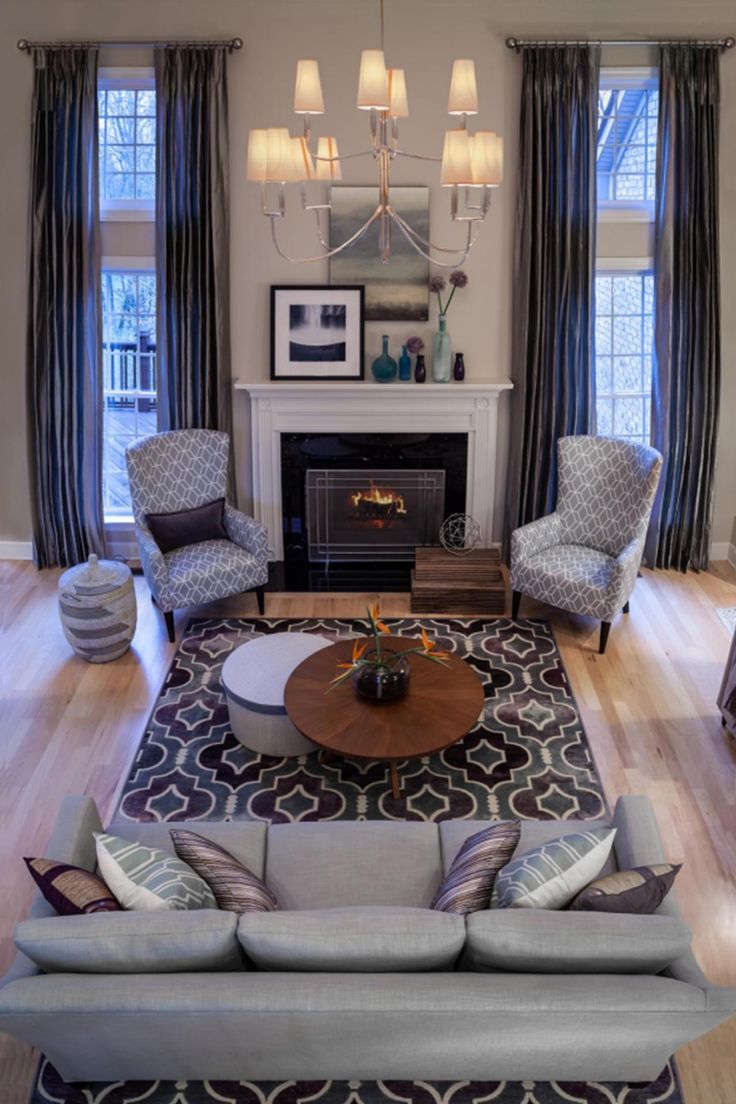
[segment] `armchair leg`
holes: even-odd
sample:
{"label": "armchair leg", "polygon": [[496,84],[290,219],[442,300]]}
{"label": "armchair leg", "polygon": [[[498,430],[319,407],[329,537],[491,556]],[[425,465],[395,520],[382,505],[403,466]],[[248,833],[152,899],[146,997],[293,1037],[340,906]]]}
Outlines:
{"label": "armchair leg", "polygon": [[627,601],[624,606],[623,608],[623,612],[624,614],[628,614],[630,612],[629,601]]}
{"label": "armchair leg", "polygon": [[609,634],[611,626],[611,622],[602,621],[600,628],[599,654],[604,655],[606,648]]}
{"label": "armchair leg", "polygon": [[516,619],[518,616],[522,592],[516,590],[512,592],[512,618]]}
{"label": "armchair leg", "polygon": [[164,611],[164,618],[168,636],[169,642],[174,643],[175,641],[175,635],[173,611]]}
{"label": "armchair leg", "polygon": [[260,586],[255,588],[259,614],[263,617],[265,610],[265,593],[264,586]]}

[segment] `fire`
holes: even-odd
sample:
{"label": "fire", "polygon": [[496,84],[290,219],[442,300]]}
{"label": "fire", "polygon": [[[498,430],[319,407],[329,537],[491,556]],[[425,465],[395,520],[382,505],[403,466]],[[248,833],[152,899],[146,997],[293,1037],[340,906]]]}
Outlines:
{"label": "fire", "polygon": [[406,515],[407,512],[403,496],[391,490],[381,490],[372,484],[370,491],[358,491],[350,497],[355,508],[360,512],[365,512],[382,516],[397,516]]}

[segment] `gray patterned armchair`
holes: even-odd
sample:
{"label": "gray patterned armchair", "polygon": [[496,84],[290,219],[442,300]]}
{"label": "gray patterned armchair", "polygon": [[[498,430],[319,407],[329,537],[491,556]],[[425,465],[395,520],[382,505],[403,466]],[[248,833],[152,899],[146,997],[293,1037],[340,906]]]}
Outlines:
{"label": "gray patterned armchair", "polygon": [[555,512],[513,531],[511,542],[511,583],[513,594],[512,617],[517,617],[522,593],[565,610],[594,617],[601,621],[599,652],[604,654],[612,619],[620,610],[627,614],[640,563],[663,458],[655,449],[613,438],[589,436],[561,437],[558,442],[558,498]]}
{"label": "gray patterned armchair", "polygon": [[227,434],[215,431],[195,429],[160,433],[147,438],[125,450],[136,532],[143,570],[154,601],[164,614],[169,640],[174,641],[173,611],[177,608],[203,603],[255,589],[260,613],[264,612],[264,586],[268,575],[266,530],[256,521],[229,505],[225,506],[224,523],[229,539],[209,540],[162,553],[147,526],[146,515],[156,513],[168,513],[195,508],[227,495],[229,440]]}

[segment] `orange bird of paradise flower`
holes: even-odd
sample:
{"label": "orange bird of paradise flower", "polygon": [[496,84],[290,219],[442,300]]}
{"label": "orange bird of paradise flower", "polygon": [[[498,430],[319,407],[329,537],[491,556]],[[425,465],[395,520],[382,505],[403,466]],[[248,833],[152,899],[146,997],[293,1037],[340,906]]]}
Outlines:
{"label": "orange bird of paradise flower", "polygon": [[379,604],[375,603],[370,612],[372,620],[377,630],[382,633],[390,634],[390,629],[379,617]]}

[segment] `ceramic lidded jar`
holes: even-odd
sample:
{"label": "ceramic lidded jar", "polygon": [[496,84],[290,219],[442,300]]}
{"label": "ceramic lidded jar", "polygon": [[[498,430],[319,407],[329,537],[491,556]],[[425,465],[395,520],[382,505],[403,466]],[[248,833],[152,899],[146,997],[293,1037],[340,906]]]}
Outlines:
{"label": "ceramic lidded jar", "polygon": [[132,574],[127,565],[119,561],[101,560],[92,553],[87,562],[70,568],[60,576],[58,590],[60,619],[65,636],[76,653],[89,662],[102,663],[116,659],[130,647],[136,629],[137,609]]}

